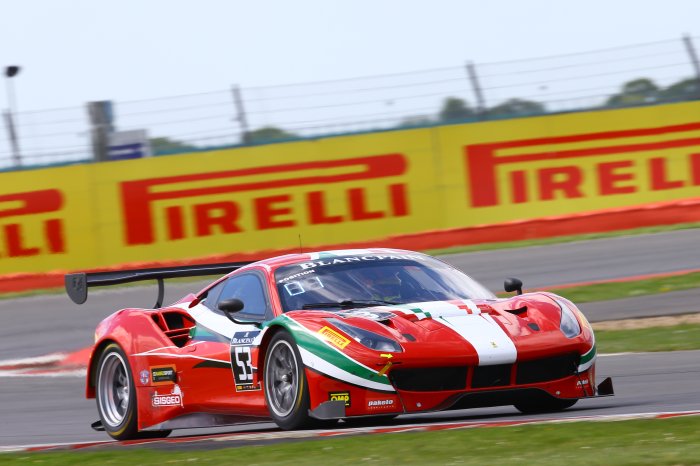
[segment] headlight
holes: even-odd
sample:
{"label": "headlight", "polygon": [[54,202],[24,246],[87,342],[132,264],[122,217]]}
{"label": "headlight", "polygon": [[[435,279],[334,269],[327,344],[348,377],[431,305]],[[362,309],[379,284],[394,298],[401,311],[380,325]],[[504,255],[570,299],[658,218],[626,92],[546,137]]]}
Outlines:
{"label": "headlight", "polygon": [[402,352],[401,346],[395,341],[373,332],[356,327],[343,322],[337,319],[328,319],[328,321],[364,346],[377,351],[396,352]]}
{"label": "headlight", "polygon": [[581,328],[576,317],[574,313],[564,302],[560,300],[555,300],[561,309],[561,319],[560,328],[563,334],[568,338],[572,338],[578,336],[581,332]]}

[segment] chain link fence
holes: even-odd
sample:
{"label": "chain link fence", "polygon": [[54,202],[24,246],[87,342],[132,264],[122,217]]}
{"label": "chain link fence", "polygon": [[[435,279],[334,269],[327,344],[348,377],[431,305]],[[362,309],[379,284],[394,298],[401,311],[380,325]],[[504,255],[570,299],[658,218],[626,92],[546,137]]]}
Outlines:
{"label": "chain link fence", "polygon": [[[315,82],[262,87],[244,86],[204,93],[113,103],[113,128],[119,130],[147,129],[153,153],[159,154],[314,137],[483,120],[700,99],[700,69],[693,47],[697,37],[679,39],[555,56],[491,63],[467,63],[443,68]],[[15,112],[14,121],[22,166],[32,166],[93,160],[93,124],[84,105],[69,108]],[[11,133],[0,133],[0,168],[14,169]]]}

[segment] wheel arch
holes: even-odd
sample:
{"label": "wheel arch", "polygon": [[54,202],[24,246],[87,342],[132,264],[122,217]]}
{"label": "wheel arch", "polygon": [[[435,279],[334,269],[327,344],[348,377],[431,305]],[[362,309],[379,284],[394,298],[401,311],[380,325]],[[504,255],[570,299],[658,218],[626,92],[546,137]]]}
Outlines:
{"label": "wheel arch", "polygon": [[97,368],[101,355],[105,349],[107,347],[111,344],[120,344],[116,340],[109,338],[101,341],[96,344],[93,349],[88,364],[86,378],[86,398],[95,398],[95,391]]}
{"label": "wheel arch", "polygon": [[257,364],[257,368],[259,376],[259,380],[263,380],[265,357],[271,341],[274,336],[280,332],[286,331],[288,333],[294,338],[293,333],[286,327],[280,324],[275,324],[270,326],[264,334],[258,349]]}

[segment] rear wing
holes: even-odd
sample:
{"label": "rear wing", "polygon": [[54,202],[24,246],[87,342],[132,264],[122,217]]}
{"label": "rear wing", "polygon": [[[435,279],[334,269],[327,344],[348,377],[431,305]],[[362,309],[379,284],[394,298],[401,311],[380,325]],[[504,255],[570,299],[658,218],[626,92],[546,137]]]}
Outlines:
{"label": "rear wing", "polygon": [[164,279],[186,277],[191,277],[227,274],[253,262],[232,262],[228,263],[208,264],[185,266],[140,269],[89,273],[74,273],[65,275],[65,285],[66,291],[71,300],[77,304],[82,304],[87,301],[88,287],[107,286],[154,279],[158,282],[158,294],[155,308],[161,308],[164,297]]}

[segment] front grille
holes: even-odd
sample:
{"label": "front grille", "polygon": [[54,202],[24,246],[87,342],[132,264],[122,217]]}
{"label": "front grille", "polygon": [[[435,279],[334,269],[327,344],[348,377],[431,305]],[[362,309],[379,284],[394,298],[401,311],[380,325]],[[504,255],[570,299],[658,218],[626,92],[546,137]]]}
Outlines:
{"label": "front grille", "polygon": [[505,364],[503,365],[481,366],[475,367],[471,384],[472,388],[483,388],[505,386],[510,384],[510,377],[512,368],[512,364]]}
{"label": "front grille", "polygon": [[520,362],[517,369],[516,384],[526,384],[550,381],[560,379],[575,374],[581,357],[577,354],[569,354],[560,356],[530,361]]}
{"label": "front grille", "polygon": [[390,372],[390,378],[397,389],[409,391],[436,391],[461,390],[466,389],[467,367],[441,367],[439,368],[428,368],[396,369]]}

